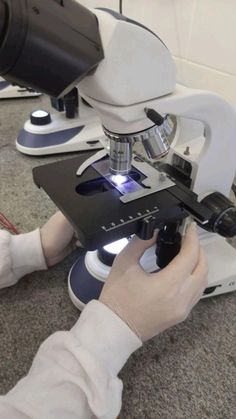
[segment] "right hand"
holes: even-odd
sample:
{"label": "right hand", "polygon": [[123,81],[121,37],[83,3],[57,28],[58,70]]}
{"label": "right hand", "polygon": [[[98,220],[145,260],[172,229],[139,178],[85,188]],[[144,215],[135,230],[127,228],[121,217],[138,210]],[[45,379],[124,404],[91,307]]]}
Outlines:
{"label": "right hand", "polygon": [[104,286],[99,300],[106,305],[124,321],[143,342],[153,337],[168,328],[176,324],[185,320],[193,307],[200,299],[204,290],[207,286],[207,264],[205,256],[199,242],[195,223],[192,223],[188,228],[185,236],[183,240],[180,252],[167,267],[157,273],[149,274],[142,269],[139,262],[143,254],[150,246],[154,244],[154,240],[143,241],[135,236],[116,258],[108,278]]}

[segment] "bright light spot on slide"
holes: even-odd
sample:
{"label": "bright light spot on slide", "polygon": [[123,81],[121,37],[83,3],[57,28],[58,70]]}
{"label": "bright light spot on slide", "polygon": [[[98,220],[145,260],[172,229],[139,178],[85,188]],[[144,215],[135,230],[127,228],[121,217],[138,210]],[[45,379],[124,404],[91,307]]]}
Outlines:
{"label": "bright light spot on slide", "polygon": [[111,177],[111,181],[117,185],[117,186],[121,185],[127,181],[127,176],[121,175],[114,175]]}

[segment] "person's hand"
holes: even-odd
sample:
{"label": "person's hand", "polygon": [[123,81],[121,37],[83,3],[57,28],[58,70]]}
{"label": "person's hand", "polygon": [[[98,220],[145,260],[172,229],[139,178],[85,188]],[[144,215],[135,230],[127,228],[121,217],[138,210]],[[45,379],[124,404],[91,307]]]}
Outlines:
{"label": "person's hand", "polygon": [[40,230],[41,236],[41,241],[46,263],[49,268],[61,261],[74,250],[79,244],[75,237],[75,233],[72,226],[64,216],[61,212],[56,212],[47,222]]}
{"label": "person's hand", "polygon": [[104,286],[99,300],[106,305],[124,321],[138,336],[143,341],[150,339],[164,330],[180,322],[185,320],[193,307],[198,301],[207,285],[207,264],[205,256],[200,246],[197,234],[195,223],[192,223],[188,229],[182,243],[181,251],[167,267],[157,273],[149,274],[144,272],[139,263],[141,257],[145,251],[153,244],[153,240],[149,241],[142,241],[135,236],[130,242],[116,258],[107,281]]}

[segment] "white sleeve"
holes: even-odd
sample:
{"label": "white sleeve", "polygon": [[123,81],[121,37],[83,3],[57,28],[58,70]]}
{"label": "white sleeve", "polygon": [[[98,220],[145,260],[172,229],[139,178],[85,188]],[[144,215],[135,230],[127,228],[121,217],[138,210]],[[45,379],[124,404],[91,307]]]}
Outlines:
{"label": "white sleeve", "polygon": [[41,243],[40,230],[38,229],[29,233],[17,235],[14,236],[7,232],[2,230],[0,232],[0,288],[8,287],[16,284],[19,279],[25,275],[37,270],[47,269],[46,263],[44,257]]}
{"label": "white sleeve", "polygon": [[98,301],[91,301],[84,310],[75,326],[68,332],[57,332],[46,340],[39,349],[28,375],[24,378],[5,396],[0,397],[0,418],[26,419],[83,419],[92,418],[113,419],[117,418],[121,407],[122,383],[117,375],[131,354],[143,344],[139,339],[124,322],[107,307]]}

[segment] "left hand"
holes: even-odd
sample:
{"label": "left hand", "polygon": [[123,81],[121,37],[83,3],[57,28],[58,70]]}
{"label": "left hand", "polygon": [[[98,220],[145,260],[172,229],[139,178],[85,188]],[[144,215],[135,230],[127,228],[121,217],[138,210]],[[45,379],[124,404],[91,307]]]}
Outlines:
{"label": "left hand", "polygon": [[41,234],[41,241],[46,263],[48,267],[53,266],[61,261],[80,245],[75,237],[75,232],[72,226],[69,222],[64,216],[61,212],[56,212],[47,222],[40,230]]}

